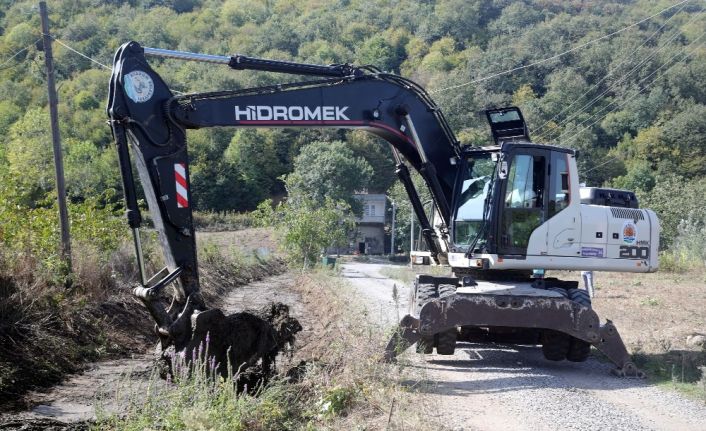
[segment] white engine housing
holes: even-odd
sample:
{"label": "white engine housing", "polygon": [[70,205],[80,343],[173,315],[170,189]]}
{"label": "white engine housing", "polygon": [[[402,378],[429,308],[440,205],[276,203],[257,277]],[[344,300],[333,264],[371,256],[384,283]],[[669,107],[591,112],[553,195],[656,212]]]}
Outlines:
{"label": "white engine housing", "polygon": [[452,267],[464,267],[494,269],[529,269],[584,270],[630,272],[656,272],[659,265],[658,254],[660,227],[656,213],[647,209],[621,208],[582,204],[574,202],[570,206],[534,230],[530,238],[526,256],[513,256],[493,254],[476,254],[469,260],[464,253],[449,253],[449,262]]}

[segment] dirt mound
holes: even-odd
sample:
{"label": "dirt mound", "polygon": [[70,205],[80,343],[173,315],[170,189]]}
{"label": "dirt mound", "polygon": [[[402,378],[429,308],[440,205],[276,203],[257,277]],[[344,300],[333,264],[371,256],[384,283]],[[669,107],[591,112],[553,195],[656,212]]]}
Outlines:
{"label": "dirt mound", "polygon": [[183,367],[191,368],[195,364],[204,364],[208,369],[226,378],[232,373],[235,377],[239,391],[253,391],[269,380],[275,373],[275,358],[282,352],[291,348],[295,341],[296,334],[303,329],[297,319],[290,316],[288,306],[281,303],[272,303],[259,310],[251,310],[234,313],[227,316],[219,309],[211,309],[201,312],[195,312],[191,318],[191,337],[184,346],[171,346],[161,354],[161,368],[163,377],[177,378],[184,373]]}

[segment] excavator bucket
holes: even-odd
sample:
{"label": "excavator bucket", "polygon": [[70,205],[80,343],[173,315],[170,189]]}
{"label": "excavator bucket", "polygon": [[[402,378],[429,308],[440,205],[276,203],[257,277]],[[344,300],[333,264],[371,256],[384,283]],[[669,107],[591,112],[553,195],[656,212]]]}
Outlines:
{"label": "excavator bucket", "polygon": [[410,346],[427,337],[460,327],[510,327],[557,331],[587,342],[595,347],[617,366],[613,373],[618,376],[643,378],[645,374],[634,364],[615,326],[609,320],[604,324],[600,324],[599,318],[593,310],[568,299],[537,296],[456,293],[452,295],[430,301],[422,306],[418,316],[407,315],[403,318],[386,347],[384,357],[385,361],[392,361]]}
{"label": "excavator bucket", "polygon": [[171,326],[167,335],[160,331],[163,340],[161,353],[158,359],[160,374],[164,377],[179,374],[175,368],[181,365],[190,368],[195,361],[201,361],[208,370],[225,378],[232,374],[239,391],[249,390],[254,391],[267,382],[274,372],[274,361],[278,354],[290,348],[294,343],[296,335],[302,328],[298,321],[289,315],[288,305],[274,302],[260,310],[250,310],[226,315],[219,309],[196,310],[192,301],[187,301],[183,310]]}

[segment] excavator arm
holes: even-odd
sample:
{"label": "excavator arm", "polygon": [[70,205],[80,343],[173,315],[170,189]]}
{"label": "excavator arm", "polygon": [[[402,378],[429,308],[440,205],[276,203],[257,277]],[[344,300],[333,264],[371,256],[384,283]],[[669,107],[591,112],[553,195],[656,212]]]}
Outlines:
{"label": "excavator arm", "polygon": [[[326,66],[258,59],[242,56],[224,57],[145,48],[133,41],[119,47],[114,58],[107,111],[118,153],[129,224],[133,232],[142,285],[134,290],[155,319],[163,347],[174,345],[179,349],[193,343],[193,315],[208,309],[199,295],[199,281],[190,187],[190,174],[186,129],[223,126],[242,127],[329,127],[362,129],[381,137],[390,144],[397,163],[396,172],[405,187],[435,259],[440,259],[445,251],[444,238],[439,238],[430,224],[403,159],[421,174],[430,190],[438,212],[448,227],[460,153],[459,145],[440,111],[420,86],[401,77],[345,64]],[[315,76],[320,79],[273,86],[175,96],[161,77],[150,66],[144,55],[150,55],[206,62],[234,69],[247,69]],[[144,268],[139,229],[142,222],[133,171],[134,162],[168,266],[148,280]],[[167,310],[158,299],[161,289],[174,285],[175,301]]]}

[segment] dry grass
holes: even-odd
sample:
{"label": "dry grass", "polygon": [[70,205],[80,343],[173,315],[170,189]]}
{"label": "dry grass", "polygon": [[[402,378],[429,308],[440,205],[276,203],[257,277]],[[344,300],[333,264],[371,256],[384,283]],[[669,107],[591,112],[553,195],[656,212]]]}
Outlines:
{"label": "dry grass", "polygon": [[[689,349],[686,343],[687,336],[695,332],[706,333],[706,284],[702,270],[685,273],[658,272],[650,274],[604,273],[594,272],[594,282],[596,289],[596,295],[592,302],[594,308],[602,319],[611,319],[617,326],[628,347],[648,353],[661,353],[671,350]],[[564,279],[580,279],[579,272],[552,272],[548,275]]]}
{"label": "dry grass", "polygon": [[[5,403],[17,402],[27,389],[49,386],[58,382],[66,373],[77,371],[83,363],[113,354],[122,354],[143,345],[139,342],[149,336],[149,330],[142,330],[138,324],[146,315],[135,306],[129,306],[131,300],[117,287],[120,280],[111,270],[113,264],[119,267],[124,256],[117,253],[113,262],[105,263],[89,245],[83,245],[81,254],[76,253],[74,281],[70,290],[43,277],[38,264],[29,254],[19,257],[2,259],[2,269],[0,273],[0,398]],[[119,339],[112,336],[115,326],[131,336]]]}
{"label": "dry grass", "polygon": [[222,231],[218,232],[212,231],[198,231],[196,236],[199,247],[209,244],[223,250],[229,251],[236,250],[242,253],[247,254],[257,250],[266,251],[273,254],[277,251],[277,246],[272,228],[251,228],[237,231]]}
{"label": "dry grass", "polygon": [[[357,429],[376,430],[439,429],[439,424],[428,423],[429,418],[421,414],[416,396],[400,385],[400,371],[405,365],[404,360],[398,365],[385,364],[380,361],[386,344],[389,339],[391,328],[382,328],[369,320],[365,306],[350,288],[345,287],[346,282],[327,270],[303,275],[295,285],[295,289],[301,296],[315,326],[312,332],[316,335],[300,346],[296,356],[304,360],[313,360],[314,366],[303,383],[314,390],[315,404],[320,409],[315,426],[324,429]],[[343,407],[334,412],[327,412],[323,405],[328,402],[334,404],[338,400]],[[405,369],[405,376],[411,372]]]}

